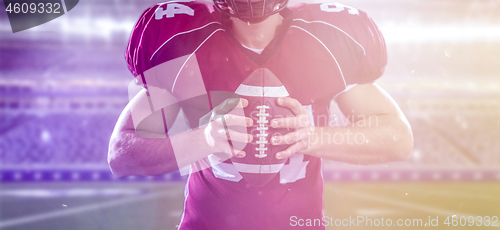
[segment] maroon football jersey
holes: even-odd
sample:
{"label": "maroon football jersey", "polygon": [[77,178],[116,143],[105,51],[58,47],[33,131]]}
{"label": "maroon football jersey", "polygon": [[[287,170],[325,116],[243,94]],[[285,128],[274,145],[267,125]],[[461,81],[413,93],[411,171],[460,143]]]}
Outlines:
{"label": "maroon football jersey", "polygon": [[[328,126],[328,105],[335,96],[355,85],[372,82],[382,75],[387,59],[383,37],[371,19],[363,12],[355,8],[336,3],[310,4],[298,4],[279,12],[284,20],[279,33],[260,55],[241,46],[231,34],[231,21],[219,12],[209,3],[190,1],[178,1],[158,4],[145,11],[132,32],[126,54],[129,68],[139,82],[149,89],[154,88],[166,89],[180,101],[188,101],[192,98],[199,98],[196,102],[183,104],[184,114],[196,114],[187,117],[190,127],[197,127],[199,117],[217,105],[210,98],[211,92],[226,91],[239,93],[238,89],[253,72],[262,70],[269,71],[280,81],[289,96],[296,99],[310,111],[310,119],[314,126]],[[294,223],[291,218],[306,219],[321,219],[323,215],[323,183],[321,159],[297,153],[274,169],[276,174],[260,187],[248,183],[242,174],[255,173],[251,167],[239,167],[238,161],[222,160],[214,154],[192,166],[203,170],[192,170],[185,189],[185,205],[179,229],[289,229]],[[150,89],[151,104],[159,100]],[[317,225],[307,229],[326,229],[325,225]]]}

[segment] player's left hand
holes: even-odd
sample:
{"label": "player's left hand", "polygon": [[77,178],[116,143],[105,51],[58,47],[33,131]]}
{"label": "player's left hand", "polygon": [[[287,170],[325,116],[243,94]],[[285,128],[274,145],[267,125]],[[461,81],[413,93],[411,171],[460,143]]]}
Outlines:
{"label": "player's left hand", "polygon": [[310,148],[310,139],[312,132],[313,128],[309,119],[309,111],[305,108],[302,105],[298,100],[288,97],[278,98],[277,97],[276,102],[279,106],[287,107],[293,112],[295,116],[293,117],[276,118],[272,120],[270,126],[274,128],[287,128],[296,129],[294,131],[282,136],[275,136],[271,138],[271,143],[274,145],[278,145],[291,144],[286,150],[276,153],[276,159],[283,159],[288,157],[300,151],[304,152]]}

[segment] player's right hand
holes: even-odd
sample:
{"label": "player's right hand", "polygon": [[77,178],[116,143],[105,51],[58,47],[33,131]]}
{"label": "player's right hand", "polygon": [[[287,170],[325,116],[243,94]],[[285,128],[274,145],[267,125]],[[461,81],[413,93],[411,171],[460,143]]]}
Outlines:
{"label": "player's right hand", "polygon": [[214,108],[210,115],[210,121],[204,130],[204,136],[207,143],[210,147],[215,148],[229,155],[229,157],[236,157],[240,158],[245,157],[246,154],[243,150],[247,143],[253,142],[253,136],[247,133],[247,127],[253,126],[253,119],[244,116],[243,108],[248,107],[248,102],[246,99],[234,98],[229,98]]}

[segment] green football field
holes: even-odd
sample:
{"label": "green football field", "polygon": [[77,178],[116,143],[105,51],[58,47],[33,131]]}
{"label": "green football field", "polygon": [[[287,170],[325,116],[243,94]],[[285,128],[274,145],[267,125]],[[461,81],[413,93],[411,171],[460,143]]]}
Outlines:
{"label": "green football field", "polygon": [[[405,229],[412,228],[453,229],[499,229],[500,223],[498,219],[500,215],[500,183],[486,182],[439,182],[385,183],[349,182],[347,183],[326,183],[325,188],[325,216],[332,217],[334,226],[328,229],[343,229],[347,228],[358,229]],[[335,220],[340,225],[344,224],[348,226],[335,226]],[[358,221],[353,225],[352,218]],[[332,220],[327,224],[332,225]],[[391,227],[385,226],[392,223]],[[345,221],[350,219],[349,224]],[[366,220],[371,218],[371,222]]]}
{"label": "green football field", "polygon": [[[134,230],[138,229],[153,230],[159,229],[166,230],[175,229],[183,209],[183,193],[184,183],[180,182],[167,183],[22,183],[0,184],[0,229],[4,230],[88,230],[92,229],[121,230]],[[325,182],[325,215],[328,220],[329,229],[500,229],[490,225],[500,225],[498,218],[500,214],[500,183],[477,182]],[[302,224],[307,224],[305,219]]]}

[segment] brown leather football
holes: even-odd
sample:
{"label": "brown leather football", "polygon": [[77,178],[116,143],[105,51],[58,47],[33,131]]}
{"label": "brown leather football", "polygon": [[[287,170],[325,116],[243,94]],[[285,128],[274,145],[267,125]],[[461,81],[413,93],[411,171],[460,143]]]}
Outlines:
{"label": "brown leather football", "polygon": [[291,110],[276,104],[276,98],[289,96],[288,92],[281,82],[269,69],[263,68],[259,68],[250,74],[241,84],[237,89],[235,93],[248,100],[249,104],[244,110],[245,116],[253,119],[253,126],[248,128],[247,132],[253,136],[253,141],[243,149],[246,153],[245,158],[231,158],[232,163],[242,176],[249,184],[259,187],[263,186],[278,174],[287,159],[276,159],[275,155],[277,152],[285,150],[289,145],[271,145],[271,138],[275,135],[283,135],[292,131],[291,129],[270,127],[270,121],[275,118],[283,117],[294,116]]}

